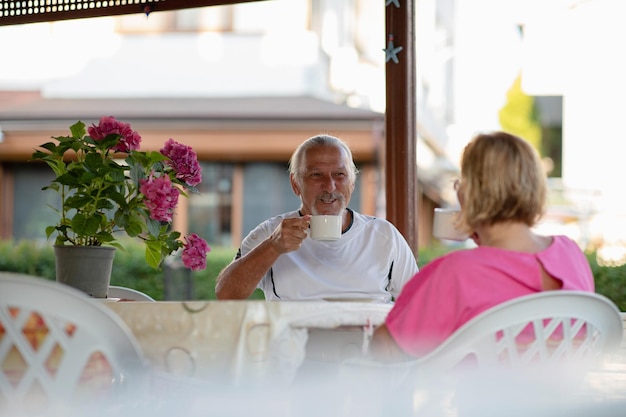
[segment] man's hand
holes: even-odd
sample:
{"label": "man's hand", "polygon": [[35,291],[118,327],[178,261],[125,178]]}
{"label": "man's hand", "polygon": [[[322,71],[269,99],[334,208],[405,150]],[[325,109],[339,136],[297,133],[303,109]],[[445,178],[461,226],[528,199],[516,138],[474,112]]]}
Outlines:
{"label": "man's hand", "polygon": [[246,299],[251,295],[263,276],[271,267],[276,260],[281,254],[299,249],[304,239],[306,239],[311,215],[306,215],[301,217],[284,219],[276,228],[270,236],[241,258],[235,260],[220,272],[217,278],[216,295],[217,299]]}
{"label": "man's hand", "polygon": [[272,234],[269,239],[274,249],[279,253],[287,253],[299,249],[303,241],[308,236],[307,231],[309,226],[311,215],[306,215],[301,217],[284,219],[277,227]]}

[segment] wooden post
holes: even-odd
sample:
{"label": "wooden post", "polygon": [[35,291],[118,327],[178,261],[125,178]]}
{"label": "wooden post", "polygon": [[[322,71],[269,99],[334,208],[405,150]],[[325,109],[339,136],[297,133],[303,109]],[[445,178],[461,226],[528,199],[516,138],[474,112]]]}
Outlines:
{"label": "wooden post", "polygon": [[386,0],[386,37],[385,42],[386,72],[385,171],[386,206],[386,216],[402,233],[417,258],[418,248],[418,190],[416,156],[416,108],[414,34],[414,0]]}

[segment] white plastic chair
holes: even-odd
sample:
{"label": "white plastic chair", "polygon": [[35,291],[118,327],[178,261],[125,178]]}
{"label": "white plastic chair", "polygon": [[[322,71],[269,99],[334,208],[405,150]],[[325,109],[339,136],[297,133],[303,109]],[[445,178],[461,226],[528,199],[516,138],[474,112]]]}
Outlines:
{"label": "white plastic chair", "polygon": [[125,300],[140,301],[155,301],[152,297],[140,291],[131,288],[120,286],[116,286],[110,285],[108,291],[108,298],[117,298]]}
{"label": "white plastic chair", "polygon": [[52,281],[27,275],[1,273],[0,278],[0,415],[5,411],[18,413],[34,409],[47,411],[88,403],[91,408],[97,403],[106,406],[123,403],[122,398],[134,397],[143,389],[147,368],[138,344],[124,322],[109,309],[74,288]]}
{"label": "white plastic chair", "polygon": [[[570,359],[577,361],[586,360],[594,360],[603,354],[613,351],[619,347],[622,339],[623,325],[619,311],[612,301],[599,294],[577,291],[547,291],[511,300],[494,307],[471,320],[434,351],[421,360],[421,366],[433,369],[449,369],[470,354],[474,354],[480,366],[500,366],[504,360],[513,368],[521,369],[538,361],[544,364]],[[528,324],[533,326],[535,337],[533,341],[522,347],[516,343],[516,338]],[[557,339],[551,338],[559,326],[562,330],[562,336]]]}
{"label": "white plastic chair", "polygon": [[[535,415],[538,410],[556,412],[572,403],[576,392],[584,391],[585,376],[590,370],[598,369],[603,360],[618,349],[622,341],[623,325],[620,313],[612,301],[602,295],[585,292],[560,290],[543,292],[514,299],[487,310],[470,320],[433,351],[418,359],[400,363],[386,364],[368,359],[352,358],[341,363],[339,374],[343,384],[361,392],[379,393],[378,397],[368,396],[370,410],[380,410],[380,415],[456,415],[459,406],[467,416],[494,415],[507,415],[514,410],[523,410],[519,415]],[[527,325],[533,326],[535,338],[528,338]],[[518,344],[519,336],[524,338],[523,344]]]}
{"label": "white plastic chair", "polygon": [[[473,356],[478,368],[495,367],[523,370],[531,366],[560,365],[565,362],[590,365],[606,354],[616,351],[622,342],[623,324],[619,311],[613,302],[603,295],[588,292],[559,290],[543,292],[517,298],[501,304],[483,312],[466,323],[444,342],[433,351],[421,358],[399,364],[386,364],[364,359],[350,359],[342,363],[343,370],[357,366],[403,369],[408,374],[420,373],[425,374],[440,373],[454,369],[466,358]],[[522,346],[516,340],[528,325],[533,326],[535,339],[525,340]]]}

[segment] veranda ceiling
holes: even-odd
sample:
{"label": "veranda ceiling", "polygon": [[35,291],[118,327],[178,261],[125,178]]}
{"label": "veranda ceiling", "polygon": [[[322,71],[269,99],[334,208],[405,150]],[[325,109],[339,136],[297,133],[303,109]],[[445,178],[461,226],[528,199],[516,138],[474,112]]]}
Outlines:
{"label": "veranda ceiling", "polygon": [[[419,197],[416,158],[416,132],[414,26],[415,0],[371,0],[385,2],[386,33],[383,45],[394,52],[386,55],[385,172],[386,216],[404,236],[416,255],[418,254],[418,203]],[[69,0],[0,0],[0,26],[93,17],[141,13],[151,13],[161,11],[269,0]]]}

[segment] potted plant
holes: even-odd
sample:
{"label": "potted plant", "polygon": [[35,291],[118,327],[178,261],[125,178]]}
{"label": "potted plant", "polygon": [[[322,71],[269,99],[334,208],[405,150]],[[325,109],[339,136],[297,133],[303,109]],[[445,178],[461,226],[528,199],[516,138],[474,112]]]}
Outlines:
{"label": "potted plant", "polygon": [[[99,124],[87,127],[81,120],[72,125],[68,136],[53,137],[54,141],[42,144],[32,155],[32,160],[43,161],[53,170],[55,177],[50,184],[42,189],[56,191],[61,197],[60,208],[54,208],[59,215],[59,221],[45,229],[48,239],[56,233],[55,246],[57,280],[76,286],[96,297],[106,297],[115,247],[123,249],[119,239],[124,236],[141,239],[146,245],[145,257],[147,264],[158,270],[167,256],[182,248],[181,260],[188,269],[199,270],[206,268],[206,256],[210,249],[206,242],[194,233],[182,239],[180,233],[172,229],[172,216],[180,195],[187,197],[189,192],[197,192],[196,186],[201,182],[201,169],[194,150],[170,138],[159,151],[140,152],[141,136],[128,125],[110,116],[100,118]],[[108,269],[106,284],[100,283],[97,289],[85,289],[93,274]],[[73,278],[68,269],[71,263],[84,264]],[[76,261],[61,260],[64,252],[78,253]],[[104,257],[109,264],[98,266],[93,263]],[[92,255],[92,248],[100,248],[104,255]]]}

